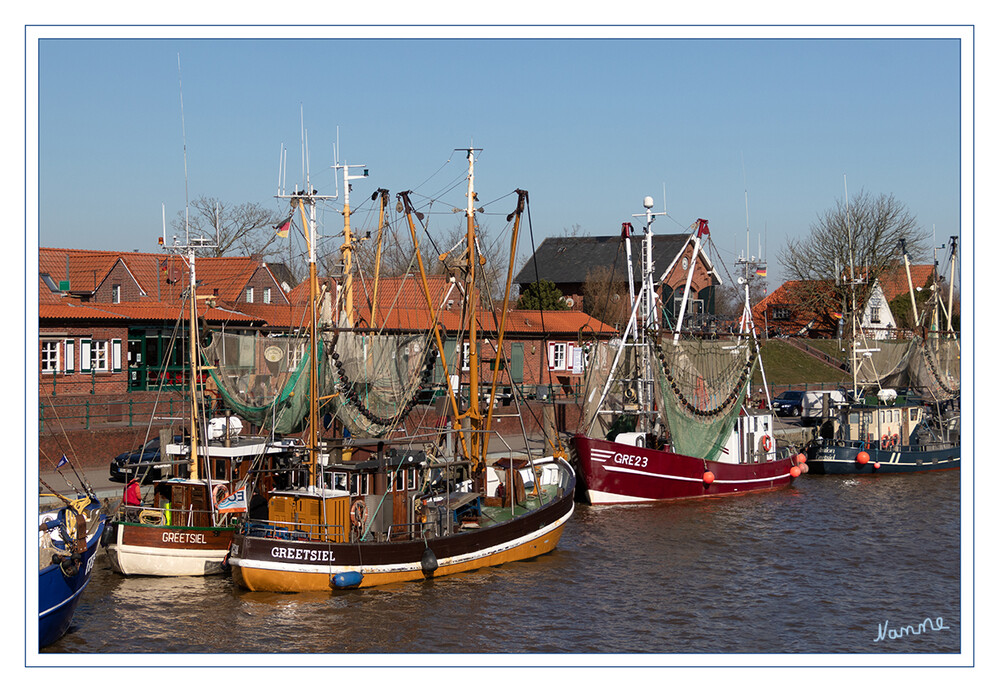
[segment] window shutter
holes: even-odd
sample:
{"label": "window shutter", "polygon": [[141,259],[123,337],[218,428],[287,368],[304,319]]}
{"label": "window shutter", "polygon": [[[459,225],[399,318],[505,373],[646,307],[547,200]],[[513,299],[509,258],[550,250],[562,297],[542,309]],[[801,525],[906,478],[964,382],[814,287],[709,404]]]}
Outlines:
{"label": "window shutter", "polygon": [[549,342],[548,347],[548,361],[547,366],[549,371],[555,370],[555,344]]}
{"label": "window shutter", "polygon": [[89,373],[92,371],[91,356],[91,339],[80,339],[80,373]]}
{"label": "window shutter", "polygon": [[121,352],[122,340],[118,338],[111,340],[111,352],[110,356],[111,360],[111,370],[116,373],[121,372]]}
{"label": "window shutter", "polygon": [[64,360],[65,364],[65,371],[68,375],[74,372],[74,356],[75,344],[74,340],[69,339],[64,341],[64,352],[65,356]]}

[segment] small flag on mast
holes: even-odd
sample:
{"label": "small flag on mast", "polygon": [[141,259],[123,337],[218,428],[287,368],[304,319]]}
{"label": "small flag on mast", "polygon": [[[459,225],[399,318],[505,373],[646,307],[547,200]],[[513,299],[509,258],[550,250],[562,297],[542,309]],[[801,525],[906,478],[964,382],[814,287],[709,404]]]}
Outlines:
{"label": "small flag on mast", "polygon": [[221,513],[245,512],[248,508],[248,500],[247,487],[243,485],[232,493],[218,502],[217,509]]}
{"label": "small flag on mast", "polygon": [[761,277],[766,277],[767,275],[767,269],[764,267],[760,268],[757,268],[755,271],[756,274]]}
{"label": "small flag on mast", "polygon": [[281,222],[281,223],[274,227],[277,231],[276,236],[283,238],[287,238],[289,233],[292,217],[293,219],[293,213]]}
{"label": "small flag on mast", "polygon": [[836,320],[842,319],[843,315],[842,313],[838,312],[833,312],[832,315]]}
{"label": "small flag on mast", "polygon": [[56,468],[62,467],[64,465],[68,464],[69,462],[64,453],[56,466]]}

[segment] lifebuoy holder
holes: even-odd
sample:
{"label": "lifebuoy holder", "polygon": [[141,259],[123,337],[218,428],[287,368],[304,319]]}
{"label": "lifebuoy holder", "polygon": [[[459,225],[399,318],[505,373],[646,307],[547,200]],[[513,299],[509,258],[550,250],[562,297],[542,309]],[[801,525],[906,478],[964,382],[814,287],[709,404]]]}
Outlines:
{"label": "lifebuoy holder", "polygon": [[360,527],[366,523],[368,519],[368,510],[366,505],[363,500],[356,500],[351,504],[350,513],[351,523],[356,527]]}

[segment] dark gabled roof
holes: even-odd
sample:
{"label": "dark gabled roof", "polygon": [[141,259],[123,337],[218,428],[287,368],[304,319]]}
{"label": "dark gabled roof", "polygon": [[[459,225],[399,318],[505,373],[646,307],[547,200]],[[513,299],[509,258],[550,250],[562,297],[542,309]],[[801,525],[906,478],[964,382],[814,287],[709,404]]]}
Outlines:
{"label": "dark gabled roof", "polygon": [[[516,276],[514,282],[521,285],[534,283],[538,278],[548,280],[558,284],[585,282],[587,274],[595,267],[604,266],[617,269],[623,277],[627,271],[627,256],[621,235],[612,236],[566,237],[546,238]],[[656,278],[666,270],[690,238],[690,233],[678,234],[656,234],[653,246],[653,258]],[[633,235],[632,240],[633,261],[640,262],[641,235]],[[639,274],[634,280],[642,281]]]}

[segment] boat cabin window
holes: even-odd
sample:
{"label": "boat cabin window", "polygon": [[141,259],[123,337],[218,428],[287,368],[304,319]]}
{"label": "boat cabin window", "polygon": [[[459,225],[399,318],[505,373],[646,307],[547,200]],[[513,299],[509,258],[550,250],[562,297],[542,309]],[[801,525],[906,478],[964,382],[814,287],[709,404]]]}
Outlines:
{"label": "boat cabin window", "polygon": [[351,496],[365,495],[370,494],[370,474],[364,473],[354,473],[349,475],[348,481],[349,487],[349,492]]}
{"label": "boat cabin window", "polygon": [[334,472],[331,487],[335,490],[347,491],[347,473],[343,472]]}
{"label": "boat cabin window", "polygon": [[858,424],[860,421],[859,417],[859,413],[850,413],[849,416],[849,423],[852,424]]}
{"label": "boat cabin window", "polygon": [[389,477],[389,485],[398,491],[407,490],[416,490],[416,470],[412,468],[397,472],[390,472]]}
{"label": "boat cabin window", "polygon": [[871,423],[873,421],[873,417],[871,412],[865,412],[863,415],[863,422],[867,423]]}
{"label": "boat cabin window", "polygon": [[912,421],[916,421],[918,418],[918,409],[916,408],[912,408],[909,412],[909,420]]}

